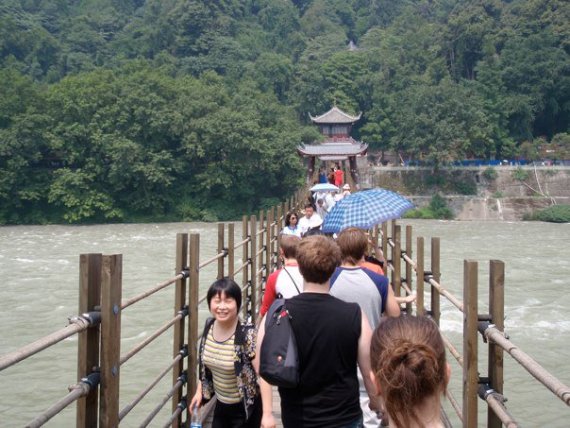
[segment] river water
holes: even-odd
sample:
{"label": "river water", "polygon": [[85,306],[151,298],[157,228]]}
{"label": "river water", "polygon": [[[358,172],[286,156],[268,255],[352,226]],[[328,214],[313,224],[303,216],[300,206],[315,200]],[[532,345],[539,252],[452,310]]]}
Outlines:
{"label": "river water", "polygon": [[[201,261],[214,255],[217,242],[217,225],[204,223],[171,223],[85,226],[21,226],[0,228],[0,356],[67,325],[67,317],[77,315],[79,264],[79,253],[123,254],[123,298],[131,297],[174,275],[176,233],[182,232],[201,233]],[[426,270],[429,265],[429,238],[441,237],[441,284],[462,301],[463,259],[471,259],[479,261],[479,313],[487,310],[488,292],[488,260],[499,259],[506,263],[505,303],[506,330],[511,340],[564,383],[570,386],[570,272],[570,224],[553,224],[533,222],[470,222],[413,220],[400,223],[412,225],[414,236],[426,237]],[[20,427],[67,393],[67,386],[75,383],[77,337],[73,337],[0,373],[0,427]],[[567,406],[521,368],[509,356],[505,356],[505,393],[508,409],[523,427],[567,427],[570,414]],[[123,335],[121,355],[127,352],[167,322],[173,315],[173,292],[168,289],[122,311]],[[166,333],[121,367],[121,410],[165,368],[172,353],[171,335]],[[123,419],[122,427],[138,426],[167,393],[171,380],[169,375]],[[461,353],[462,315],[443,298],[441,324],[442,330]],[[450,391],[461,404],[461,369],[453,359]],[[75,411],[73,407],[48,422],[45,426],[60,427],[74,426]],[[150,426],[163,426],[171,411],[168,404]],[[205,290],[213,276],[211,268],[205,268],[201,278],[201,289]],[[456,427],[460,425],[448,402],[445,407]],[[481,376],[487,375],[486,360],[480,359],[479,368]],[[486,414],[480,410],[479,426],[486,426]],[[241,224],[236,224],[236,242],[241,239]],[[487,347],[480,340],[479,349]],[[204,308],[200,318],[207,316]],[[479,400],[479,409],[485,408]]]}

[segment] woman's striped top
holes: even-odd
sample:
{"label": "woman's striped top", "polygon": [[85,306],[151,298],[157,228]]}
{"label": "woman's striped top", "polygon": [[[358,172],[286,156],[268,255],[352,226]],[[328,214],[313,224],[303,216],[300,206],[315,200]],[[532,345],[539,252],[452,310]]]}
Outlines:
{"label": "woman's striped top", "polygon": [[203,361],[205,365],[212,373],[215,393],[218,400],[226,404],[234,404],[240,402],[234,365],[234,344],[235,334],[223,342],[216,341],[213,336],[213,323],[207,336],[204,348]]}

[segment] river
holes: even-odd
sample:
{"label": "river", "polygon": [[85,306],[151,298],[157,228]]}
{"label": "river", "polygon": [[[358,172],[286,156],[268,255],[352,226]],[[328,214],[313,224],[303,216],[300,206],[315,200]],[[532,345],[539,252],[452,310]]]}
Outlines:
{"label": "river", "polygon": [[[79,253],[123,254],[123,298],[133,297],[174,274],[176,232],[201,233],[202,260],[215,254],[217,225],[204,223],[169,223],[84,226],[20,226],[0,228],[0,355],[5,354],[66,325],[68,316],[76,315],[78,298]],[[479,260],[480,310],[482,314],[487,308],[488,260],[501,259],[506,263],[505,326],[510,339],[564,383],[570,385],[570,263],[570,224],[552,224],[533,222],[488,222],[428,221],[415,220],[402,222],[413,226],[414,236],[426,237],[426,260],[429,260],[429,237],[441,237],[441,284],[462,300],[463,259]],[[0,427],[21,427],[67,393],[67,386],[75,383],[77,337],[73,337],[0,373]],[[530,427],[568,427],[568,407],[506,356],[505,361],[505,394],[508,408],[519,424]],[[171,334],[166,334],[121,367],[121,409],[125,406],[165,368],[172,351]],[[121,353],[125,353],[169,320],[173,312],[171,290],[163,290],[150,298],[123,311],[123,337]],[[123,420],[122,427],[137,426],[169,390],[170,375]],[[460,313],[443,299],[441,328],[461,353],[462,318]],[[74,427],[75,408],[54,417],[46,426],[57,427]],[[452,381],[449,389],[461,404],[461,368],[452,360]],[[162,426],[171,410],[168,404],[150,426]],[[206,289],[211,278],[207,268],[202,276],[201,289]],[[479,426],[486,426],[486,414],[480,410]],[[482,360],[479,365],[480,375],[486,375],[486,362]],[[236,237],[241,237],[241,224],[236,224]],[[459,426],[458,418],[451,416],[455,426]],[[448,403],[444,405],[449,414],[453,413]],[[485,404],[479,400],[479,409]]]}

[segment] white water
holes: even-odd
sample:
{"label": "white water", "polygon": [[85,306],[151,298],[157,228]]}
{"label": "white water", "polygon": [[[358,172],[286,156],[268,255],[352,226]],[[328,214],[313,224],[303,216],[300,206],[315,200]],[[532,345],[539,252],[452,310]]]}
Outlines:
{"label": "white water", "polygon": [[[173,275],[176,232],[201,233],[202,261],[214,255],[217,242],[217,225],[201,223],[89,226],[29,226],[0,228],[0,355],[5,354],[66,325],[68,316],[76,315],[78,297],[79,253],[123,254],[123,298],[132,297]],[[462,301],[463,259],[479,260],[479,313],[487,310],[488,260],[497,259],[506,262],[506,330],[513,342],[566,384],[570,386],[570,296],[567,292],[570,282],[570,225],[538,223],[409,221],[401,224],[413,224],[414,237],[426,237],[426,267],[429,259],[429,237],[441,237],[442,285]],[[76,341],[75,336],[0,373],[0,427],[21,427],[67,393],[67,386],[75,383]],[[522,426],[566,427],[570,413],[567,406],[506,356],[505,370],[507,407]],[[173,313],[173,293],[169,289],[122,311],[123,337],[121,353],[125,353],[169,320]],[[125,406],[164,369],[172,353],[171,335],[167,333],[121,367],[121,409]],[[121,426],[137,426],[168,391],[171,380],[169,374],[124,420]],[[442,329],[461,353],[462,316],[452,305],[442,300]],[[73,408],[55,417],[45,426],[58,427],[74,426],[75,410]],[[450,390],[461,405],[461,368],[451,360],[453,375]],[[162,426],[171,410],[168,404],[150,426]],[[206,268],[201,279],[201,288],[205,289],[213,277]],[[486,360],[480,359],[479,372],[486,376]],[[480,411],[479,426],[486,426],[486,416]],[[236,224],[236,241],[241,240],[240,224]],[[479,349],[486,347],[480,340]],[[454,412],[446,405],[449,415]]]}

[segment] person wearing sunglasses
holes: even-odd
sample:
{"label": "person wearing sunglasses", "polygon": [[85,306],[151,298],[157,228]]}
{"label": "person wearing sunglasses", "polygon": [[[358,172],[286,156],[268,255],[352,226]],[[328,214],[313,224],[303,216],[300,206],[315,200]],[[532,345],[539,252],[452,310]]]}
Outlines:
{"label": "person wearing sunglasses", "polygon": [[296,236],[300,238],[301,236],[301,229],[298,225],[299,218],[297,212],[291,212],[287,214],[285,221],[285,226],[280,234],[287,235],[292,235]]}

